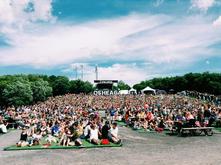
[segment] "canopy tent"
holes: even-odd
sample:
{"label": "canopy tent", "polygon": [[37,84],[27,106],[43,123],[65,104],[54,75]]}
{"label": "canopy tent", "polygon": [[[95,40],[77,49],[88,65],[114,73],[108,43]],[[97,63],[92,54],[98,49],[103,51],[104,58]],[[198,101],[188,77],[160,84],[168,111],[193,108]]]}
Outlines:
{"label": "canopy tent", "polygon": [[135,89],[131,88],[129,91],[129,94],[137,94],[137,91]]}
{"label": "canopy tent", "polygon": [[148,86],[142,90],[140,91],[144,94],[156,94],[156,93],[155,89],[153,89]]}

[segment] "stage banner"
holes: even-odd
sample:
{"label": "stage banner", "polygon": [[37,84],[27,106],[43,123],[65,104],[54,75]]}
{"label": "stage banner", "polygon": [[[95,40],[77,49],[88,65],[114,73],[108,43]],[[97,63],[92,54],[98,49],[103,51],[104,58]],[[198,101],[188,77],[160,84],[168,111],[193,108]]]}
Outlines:
{"label": "stage banner", "polygon": [[114,95],[118,95],[119,94],[118,90],[96,90],[92,93],[95,95],[101,95],[105,96]]}

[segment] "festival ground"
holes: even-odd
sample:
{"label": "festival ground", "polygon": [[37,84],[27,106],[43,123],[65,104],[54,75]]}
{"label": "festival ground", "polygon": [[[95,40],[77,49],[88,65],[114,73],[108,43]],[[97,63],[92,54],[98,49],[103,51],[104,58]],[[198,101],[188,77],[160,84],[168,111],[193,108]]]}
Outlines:
{"label": "festival ground", "polygon": [[9,146],[16,143],[19,137],[20,131],[11,131],[10,133],[0,136],[0,164],[15,165],[20,165],[39,164],[44,165],[48,164],[55,165],[71,164],[88,165],[86,164],[95,165],[104,165],[108,164],[115,165],[127,165],[134,164],[138,165],[142,164],[161,165],[167,164],[174,165],[178,164],[207,165],[209,164],[214,165],[221,165],[221,159],[220,155],[221,145],[221,134],[215,134],[212,136],[188,137],[179,137],[156,133],[141,133],[132,130],[126,127],[120,127],[120,135],[123,140],[123,147],[117,148],[95,148],[91,149],[69,150],[52,150],[18,151],[3,151],[3,147]]}

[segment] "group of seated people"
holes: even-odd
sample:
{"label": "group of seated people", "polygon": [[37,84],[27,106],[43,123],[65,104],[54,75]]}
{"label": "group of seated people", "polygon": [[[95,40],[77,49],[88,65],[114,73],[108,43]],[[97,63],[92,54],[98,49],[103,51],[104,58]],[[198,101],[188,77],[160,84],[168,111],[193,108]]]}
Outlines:
{"label": "group of seated people", "polygon": [[[22,129],[21,139],[17,144],[18,146],[33,145],[38,145],[43,139],[50,143],[55,142],[65,146],[74,145],[82,145],[82,138],[94,144],[98,144],[107,142],[120,143],[120,140],[118,136],[118,127],[114,120],[124,120],[127,125],[135,129],[143,129],[147,131],[154,130],[158,132],[161,132],[166,129],[172,130],[174,126],[184,127],[203,126],[210,126],[215,122],[220,122],[221,116],[221,108],[214,104],[184,96],[174,95],[158,95],[154,96],[140,95],[125,95],[103,96],[99,96],[79,94],[66,94],[68,95],[52,97],[46,101],[33,105],[14,108],[12,107],[1,110],[0,119],[0,127],[1,131],[5,132],[4,116],[10,120],[9,125],[14,121],[13,127]],[[106,110],[106,119],[102,118],[99,113],[99,110]]]}
{"label": "group of seated people", "polygon": [[86,120],[78,122],[78,121],[73,122],[69,122],[69,120],[57,121],[53,124],[42,121],[36,125],[32,124],[30,127],[23,127],[22,130],[19,142],[16,144],[18,147],[29,146],[43,145],[42,140],[44,141],[45,145],[50,145],[53,143],[58,144],[62,146],[82,146],[82,140],[86,140],[91,143],[95,145],[107,145],[111,142],[116,144],[120,144],[121,140],[118,135],[118,127],[116,122],[110,124],[109,121],[104,121],[98,117],[96,117],[91,120],[87,121]]}
{"label": "group of seated people", "polygon": [[211,127],[215,122],[216,124],[220,123],[221,115],[221,108],[204,102],[197,99],[192,99],[187,97],[183,97],[177,96],[169,95],[161,98],[157,96],[157,99],[153,99],[149,100],[149,103],[145,103],[144,108],[136,108],[133,110],[129,109],[125,112],[125,116],[124,118],[126,123],[134,129],[143,129],[148,131],[153,130],[158,131],[156,132],[161,132],[165,129],[172,130],[176,128],[178,132],[183,128],[192,127]]}

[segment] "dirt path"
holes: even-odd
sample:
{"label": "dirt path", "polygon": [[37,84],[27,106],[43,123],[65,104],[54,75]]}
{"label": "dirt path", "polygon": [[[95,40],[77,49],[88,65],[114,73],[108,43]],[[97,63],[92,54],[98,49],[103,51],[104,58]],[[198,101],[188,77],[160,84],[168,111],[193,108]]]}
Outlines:
{"label": "dirt path", "polygon": [[8,134],[0,136],[0,164],[6,164],[8,165],[13,164],[20,165],[41,164],[64,165],[68,164],[91,165],[97,165],[101,164],[104,165],[108,164],[115,165],[142,165],[140,164],[149,165],[147,164],[156,165],[175,165],[179,164],[206,165],[221,165],[221,159],[220,153],[221,149],[221,134],[210,137],[205,136],[199,137],[189,137],[185,138],[173,136],[169,136],[164,134],[148,133],[140,133],[124,127],[120,127],[120,134],[123,140],[124,145],[120,148],[105,148],[91,149],[69,150],[52,150],[30,151],[2,151],[3,147],[13,144],[19,139],[19,131],[13,131]]}

